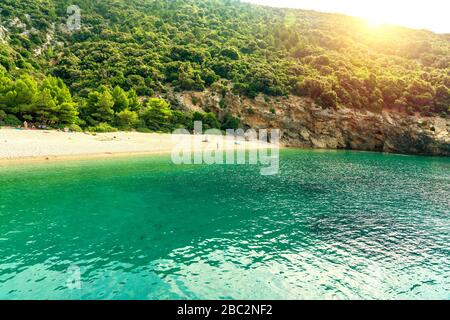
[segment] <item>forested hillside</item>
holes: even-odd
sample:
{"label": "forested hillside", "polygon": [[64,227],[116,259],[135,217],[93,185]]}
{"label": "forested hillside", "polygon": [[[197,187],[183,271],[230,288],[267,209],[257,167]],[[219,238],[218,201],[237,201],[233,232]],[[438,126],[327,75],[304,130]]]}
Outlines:
{"label": "forested hillside", "polygon": [[[217,119],[214,113],[191,114],[178,110],[162,99],[168,91],[202,90],[209,88],[223,94],[229,91],[250,97],[260,94],[275,96],[295,95],[308,97],[324,108],[338,108],[342,106],[376,112],[389,109],[401,112],[450,117],[450,35],[438,35],[431,32],[388,26],[371,28],[362,20],[345,16],[298,10],[269,8],[227,0],[3,0],[0,4],[0,123],[15,125],[25,120],[43,125],[80,127],[100,131],[115,128],[166,131],[180,126],[191,127],[193,119],[202,119],[209,127],[239,126],[239,119]],[[81,29],[68,31],[66,24],[68,17],[67,8],[74,3],[81,8]]]}

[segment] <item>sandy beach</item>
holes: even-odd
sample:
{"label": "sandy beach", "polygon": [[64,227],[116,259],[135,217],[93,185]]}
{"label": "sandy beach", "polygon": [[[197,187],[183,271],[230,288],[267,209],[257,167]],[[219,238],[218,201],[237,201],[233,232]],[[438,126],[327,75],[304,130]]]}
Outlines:
{"label": "sandy beach", "polygon": [[194,136],[177,135],[154,133],[124,132],[100,133],[85,133],[65,132],[53,130],[22,130],[10,128],[1,128],[0,133],[0,162],[15,162],[42,161],[85,158],[104,157],[146,154],[169,153],[182,141],[192,146],[192,151],[199,150],[243,149],[268,148],[269,144],[256,141],[242,141],[237,144],[233,141],[226,141],[223,145],[219,144],[212,138],[206,138],[200,135]]}

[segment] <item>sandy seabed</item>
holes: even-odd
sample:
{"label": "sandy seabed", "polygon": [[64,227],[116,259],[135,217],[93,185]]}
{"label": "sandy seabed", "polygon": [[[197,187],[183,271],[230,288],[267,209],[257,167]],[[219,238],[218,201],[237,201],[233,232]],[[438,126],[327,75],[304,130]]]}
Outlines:
{"label": "sandy seabed", "polygon": [[237,150],[274,147],[272,145],[258,141],[241,141],[237,143],[232,141],[217,142],[213,136],[206,137],[201,135],[177,135],[154,133],[124,132],[100,133],[95,134],[87,133],[64,132],[53,130],[22,130],[3,127],[0,131],[0,162],[7,162],[40,161],[102,157],[108,157],[143,154],[171,153],[180,143],[189,145],[192,151],[203,150],[228,150],[233,149]]}

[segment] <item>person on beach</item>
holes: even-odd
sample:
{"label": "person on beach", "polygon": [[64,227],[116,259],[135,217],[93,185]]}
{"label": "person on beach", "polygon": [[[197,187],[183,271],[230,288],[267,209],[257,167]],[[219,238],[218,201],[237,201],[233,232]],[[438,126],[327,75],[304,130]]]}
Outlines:
{"label": "person on beach", "polygon": [[26,131],[28,128],[28,123],[26,120],[23,122],[23,126]]}

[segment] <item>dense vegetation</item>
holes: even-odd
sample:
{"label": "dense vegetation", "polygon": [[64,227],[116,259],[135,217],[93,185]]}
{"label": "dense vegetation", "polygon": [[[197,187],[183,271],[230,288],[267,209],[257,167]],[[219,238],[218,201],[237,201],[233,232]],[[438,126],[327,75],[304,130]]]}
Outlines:
{"label": "dense vegetation", "polygon": [[178,110],[160,98],[172,91],[211,89],[224,94],[228,91],[252,97],[260,93],[273,96],[285,96],[292,94],[309,97],[325,108],[336,108],[340,105],[377,112],[386,109],[446,117],[450,115],[450,35],[439,35],[429,32],[390,26],[371,29],[361,20],[344,16],[297,10],[269,8],[227,0],[79,0],[75,2],[81,9],[81,30],[70,31],[66,29],[67,9],[74,2],[67,0],[3,0],[0,4],[0,124],[17,124],[25,120],[44,125],[82,127],[100,131],[116,128],[167,131],[176,127],[192,127],[192,120],[203,119],[210,127],[238,126],[238,120],[228,116],[220,123],[213,113],[189,114]]}

